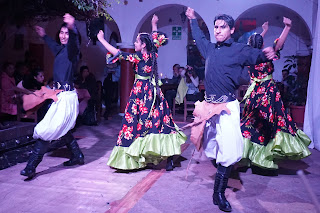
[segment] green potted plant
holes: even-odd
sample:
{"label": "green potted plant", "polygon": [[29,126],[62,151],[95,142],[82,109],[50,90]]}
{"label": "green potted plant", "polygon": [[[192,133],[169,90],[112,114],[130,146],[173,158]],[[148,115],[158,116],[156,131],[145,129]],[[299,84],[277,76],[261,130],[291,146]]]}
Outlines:
{"label": "green potted plant", "polygon": [[304,74],[299,74],[298,69],[297,60],[297,56],[293,55],[291,56],[287,56],[283,57],[286,58],[284,67],[282,71],[283,72],[287,71],[288,75],[284,80],[285,84],[284,95],[283,93],[283,98],[285,105],[289,106],[291,115],[293,119],[297,124],[297,125],[301,127],[303,125],[306,100],[308,79]]}

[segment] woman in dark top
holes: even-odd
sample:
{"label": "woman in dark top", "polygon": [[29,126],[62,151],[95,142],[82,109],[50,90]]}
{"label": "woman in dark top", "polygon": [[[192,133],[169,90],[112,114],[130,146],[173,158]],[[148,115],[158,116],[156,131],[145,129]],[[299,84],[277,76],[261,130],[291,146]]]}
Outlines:
{"label": "woman in dark top", "polygon": [[[80,69],[80,74],[77,80],[78,88],[77,87],[78,96],[80,93],[80,95],[87,90],[87,91],[90,95],[90,99],[85,98],[81,101],[80,102],[80,114],[78,119],[82,124],[87,125],[97,125],[96,110],[96,105],[98,96],[97,83],[95,76],[90,72],[88,66],[81,66]],[[81,92],[79,90],[80,88]],[[82,108],[85,107],[85,109]]]}
{"label": "woman in dark top", "polygon": [[91,97],[91,99],[95,101],[97,97],[97,85],[95,76],[90,72],[88,66],[81,66],[80,69],[80,74],[78,80],[77,80],[79,84],[79,88],[82,89],[87,89]]}
{"label": "woman in dark top", "polygon": [[51,105],[45,116],[35,127],[33,137],[37,139],[34,148],[26,167],[20,174],[32,178],[36,175],[35,170],[38,165],[41,161],[49,146],[50,141],[56,140],[63,137],[69,150],[72,152],[70,161],[64,162],[65,167],[77,164],[84,164],[84,157],[75,139],[69,131],[74,127],[79,110],[77,92],[74,90],[73,79],[75,69],[79,56],[79,37],[78,32],[74,24],[75,20],[70,14],[64,14],[64,23],[61,28],[59,34],[60,44],[47,36],[44,29],[38,26],[35,27],[36,32],[43,38],[55,56],[53,76],[54,80],[54,89],[61,91],[57,96],[58,100]]}
{"label": "woman in dark top", "polygon": [[102,31],[99,32],[98,39],[114,57],[113,63],[119,59],[131,61],[134,66],[135,79],[125,111],[125,115],[122,121],[122,127],[118,137],[117,144],[114,148],[108,161],[108,165],[114,168],[125,170],[131,170],[145,167],[149,163],[158,164],[160,161],[169,157],[168,163],[166,169],[171,171],[173,168],[172,155],[181,155],[181,150],[180,145],[186,142],[186,137],[178,128],[174,122],[167,102],[158,86],[157,57],[157,48],[165,44],[167,39],[164,35],[157,32],[157,25],[158,17],[154,15],[152,19],[152,35],[145,33],[140,33],[137,37],[135,44],[136,53],[128,53],[122,52],[110,45],[105,39]]}
{"label": "woman in dark top", "polygon": [[40,90],[43,85],[44,87],[44,74],[43,70],[39,69],[35,69],[33,70],[32,70],[31,74],[27,75],[17,86],[25,89],[32,90]]}
{"label": "woman in dark top", "polygon": [[[299,129],[296,126],[290,115],[286,113],[281,97],[280,93],[272,77],[274,70],[273,62],[267,62],[256,65],[249,66],[249,73],[251,78],[252,84],[249,88],[244,98],[245,104],[242,118],[241,119],[241,129],[244,140],[244,150],[242,162],[249,160],[252,165],[267,169],[278,169],[277,163],[279,159],[286,158],[297,160],[309,156],[311,153],[307,147],[311,142],[307,135]],[[291,27],[291,20],[284,17],[283,21],[285,27],[280,37],[276,40],[274,49],[279,52],[282,47]],[[253,34],[249,39],[248,44],[255,48],[261,49],[263,46],[263,37],[259,34]],[[253,172],[261,173],[258,168],[253,167]]]}

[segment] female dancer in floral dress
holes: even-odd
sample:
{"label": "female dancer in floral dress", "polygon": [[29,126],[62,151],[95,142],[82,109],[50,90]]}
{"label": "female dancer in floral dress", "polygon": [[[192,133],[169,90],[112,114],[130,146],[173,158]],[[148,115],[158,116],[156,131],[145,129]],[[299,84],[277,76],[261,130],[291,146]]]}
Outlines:
{"label": "female dancer in floral dress", "polygon": [[[279,159],[286,158],[297,160],[308,156],[311,154],[307,146],[309,145],[311,141],[306,134],[297,128],[290,115],[286,113],[279,91],[272,77],[274,70],[272,62],[269,62],[249,67],[249,71],[252,82],[245,96],[245,105],[241,122],[241,128],[244,139],[244,153],[242,162],[249,159],[252,165],[267,169],[278,169],[277,163]],[[275,43],[275,51],[280,51],[288,34],[291,27],[291,20],[284,17],[283,22],[285,26],[282,33]],[[256,48],[262,48],[263,44],[263,37],[259,34],[254,34],[249,39],[248,44]],[[263,29],[264,29],[263,36],[268,27],[264,24]]]}
{"label": "female dancer in floral dress", "polygon": [[108,161],[108,165],[114,168],[125,170],[131,170],[145,167],[149,163],[157,164],[162,160],[168,158],[166,170],[173,170],[172,156],[181,154],[181,146],[186,140],[185,134],[178,129],[172,118],[168,104],[159,88],[157,66],[157,48],[167,43],[167,38],[162,34],[157,31],[157,26],[158,18],[155,14],[152,19],[152,35],[145,33],[139,33],[134,44],[136,53],[128,53],[122,52],[112,46],[104,39],[104,35],[102,31],[99,32],[98,39],[113,56],[111,59],[107,56],[107,60],[113,63],[119,59],[128,60],[134,64],[135,79],[125,111],[125,115],[122,121],[122,128],[119,133],[117,144],[114,148]]}

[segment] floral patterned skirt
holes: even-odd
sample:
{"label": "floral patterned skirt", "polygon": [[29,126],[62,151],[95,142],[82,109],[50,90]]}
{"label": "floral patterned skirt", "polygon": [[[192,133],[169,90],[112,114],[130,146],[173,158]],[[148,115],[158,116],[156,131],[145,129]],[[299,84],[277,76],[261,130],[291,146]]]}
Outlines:
{"label": "floral patterned skirt", "polygon": [[280,93],[273,80],[271,79],[260,83],[256,83],[255,87],[248,98],[245,101],[245,105],[241,122],[241,129],[244,139],[244,150],[242,163],[250,163],[263,168],[274,169],[278,168],[277,162],[281,159],[286,158],[297,160],[301,159],[310,155],[311,153],[308,148],[308,146],[311,142],[307,135],[302,131],[296,127],[296,125],[289,114],[286,113],[283,103],[281,99]]}
{"label": "floral patterned skirt", "polygon": [[148,80],[138,80],[135,80],[125,111],[125,115],[122,121],[122,128],[119,133],[117,143],[112,152],[108,161],[108,165],[114,168],[125,170],[131,170],[145,167],[149,163],[156,164],[170,156],[181,154],[181,144],[185,143],[187,138],[185,134],[179,130],[178,126],[174,122],[167,102],[164,97],[161,91],[160,96],[156,96],[154,85]]}

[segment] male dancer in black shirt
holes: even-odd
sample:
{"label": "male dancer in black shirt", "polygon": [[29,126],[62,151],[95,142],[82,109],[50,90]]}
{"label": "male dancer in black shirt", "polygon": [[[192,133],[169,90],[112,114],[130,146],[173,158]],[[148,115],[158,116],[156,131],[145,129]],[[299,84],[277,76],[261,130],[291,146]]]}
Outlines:
{"label": "male dancer in black shirt", "polygon": [[44,117],[36,126],[34,130],[33,137],[37,140],[32,153],[25,169],[20,172],[21,175],[26,176],[31,179],[36,175],[36,168],[42,160],[44,155],[48,149],[50,141],[56,140],[61,138],[66,141],[66,145],[71,152],[71,160],[64,162],[64,166],[70,166],[78,164],[84,164],[84,157],[77,143],[77,142],[69,131],[74,127],[79,111],[79,106],[77,94],[74,88],[73,82],[73,78],[76,65],[79,58],[79,37],[78,32],[74,24],[75,20],[70,14],[64,14],[64,23],[61,28],[59,34],[60,43],[58,43],[46,35],[45,30],[38,26],[34,27],[39,36],[43,38],[55,56],[53,73],[54,83],[54,89],[62,91],[57,95],[58,101],[52,103],[48,111]]}
{"label": "male dancer in black shirt", "polygon": [[186,14],[191,24],[191,29],[193,37],[200,52],[206,61],[205,74],[205,88],[206,92],[205,101],[212,104],[223,104],[227,103],[226,106],[231,113],[227,114],[224,110],[220,115],[215,115],[207,121],[205,135],[204,147],[205,153],[208,157],[216,159],[217,169],[215,180],[213,198],[213,203],[219,206],[220,210],[230,212],[232,209],[230,204],[225,197],[225,191],[231,171],[233,165],[241,159],[243,151],[243,141],[240,126],[240,113],[239,104],[235,97],[235,91],[238,87],[242,70],[245,66],[257,64],[271,60],[276,56],[272,47],[265,48],[264,50],[255,49],[247,45],[234,42],[230,35],[234,33],[234,21],[232,17],[224,14],[216,16],[214,22],[214,33],[217,43],[212,43],[208,41],[200,29],[193,9],[188,8]]}

